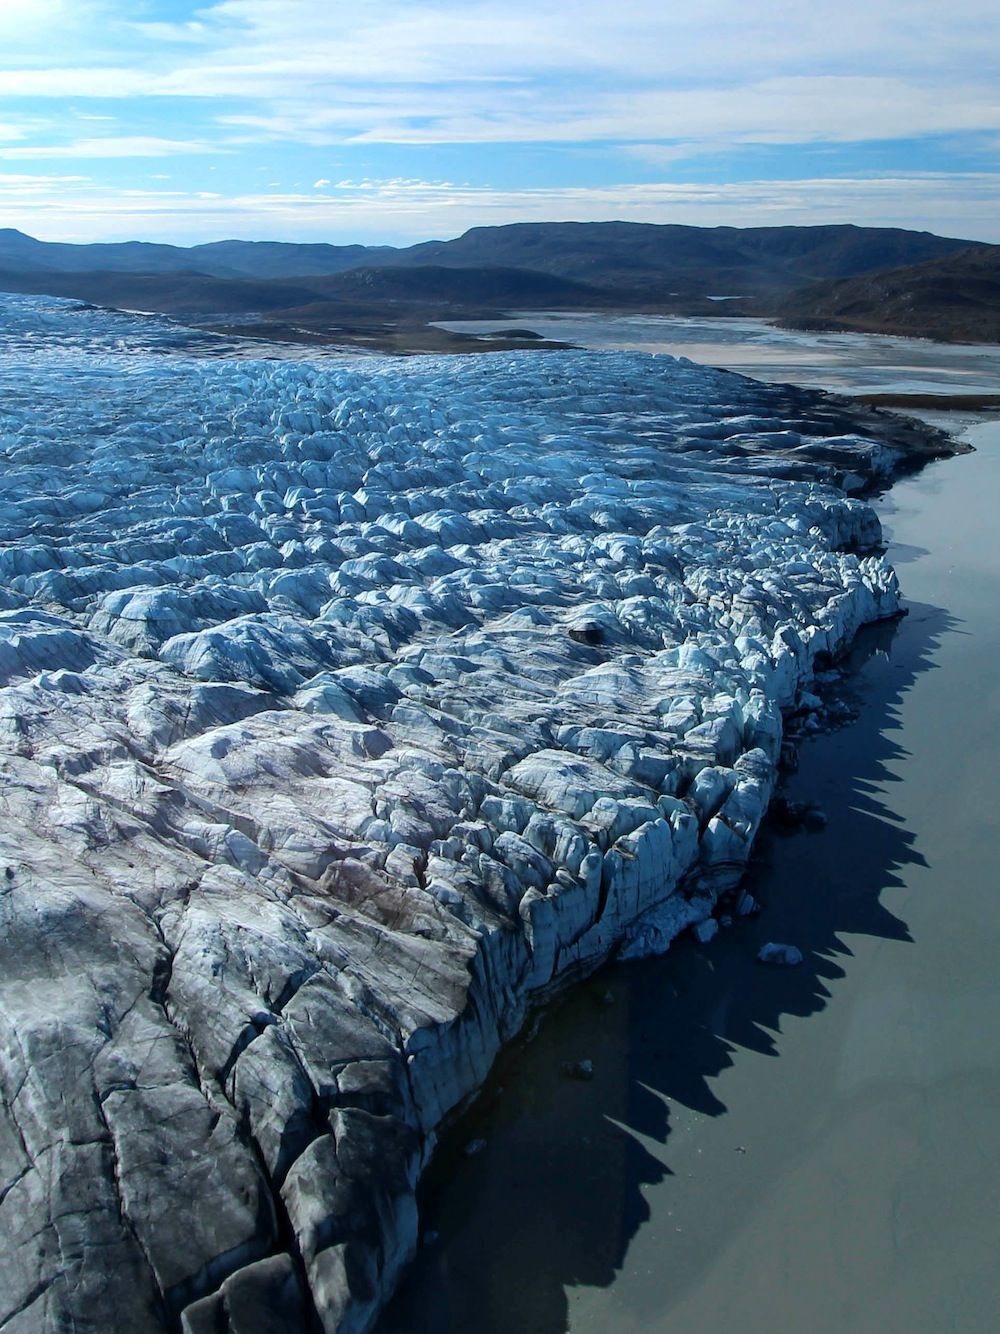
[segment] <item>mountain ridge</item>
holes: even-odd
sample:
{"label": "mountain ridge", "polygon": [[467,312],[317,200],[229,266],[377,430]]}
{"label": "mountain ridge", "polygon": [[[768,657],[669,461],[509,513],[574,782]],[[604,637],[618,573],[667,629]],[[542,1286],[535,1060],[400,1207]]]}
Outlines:
{"label": "mountain ridge", "polygon": [[[706,228],[672,224],[580,223],[520,223],[470,229],[457,238],[405,247],[227,240],[187,247],[141,242],[77,244],[40,241],[14,229],[0,230],[0,290],[66,297],[223,325],[234,333],[249,319],[255,336],[281,340],[361,343],[396,351],[479,349],[483,340],[431,330],[433,320],[501,317],[513,310],[592,309],[696,315],[720,315],[717,297],[728,297],[724,313],[806,322],[808,327],[855,327],[877,332],[905,332],[973,341],[1000,336],[1000,289],[990,295],[980,280],[981,300],[955,301],[948,318],[941,318],[945,295],[905,312],[906,296],[885,297],[893,311],[880,314],[877,277],[895,271],[921,285],[923,267],[957,263],[955,282],[973,283],[958,255],[1000,253],[1000,247],[918,231],[839,224],[806,227]],[[852,326],[848,315],[823,305],[854,291],[836,284],[860,284],[871,308]]]}
{"label": "mountain ridge", "polygon": [[758,270],[772,280],[785,274],[808,279],[832,278],[942,256],[975,243],[969,240],[895,228],[868,228],[847,224],[795,227],[739,228],[620,222],[522,223],[473,228],[450,240],[432,240],[405,247],[259,241],[223,240],[188,247],[141,241],[88,243],[45,242],[13,229],[0,229],[0,265],[7,267],[11,259],[30,262],[34,268],[65,272],[101,271],[138,272],[196,271],[211,276],[285,277],[326,276],[360,267],[501,267],[526,269],[589,282],[598,273],[618,272],[638,278],[654,272],[678,277],[694,268],[720,273]]}

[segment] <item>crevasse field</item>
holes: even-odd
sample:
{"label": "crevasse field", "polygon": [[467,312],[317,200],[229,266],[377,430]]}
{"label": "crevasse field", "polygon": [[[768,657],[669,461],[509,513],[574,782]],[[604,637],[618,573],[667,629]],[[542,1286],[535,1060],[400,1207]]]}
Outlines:
{"label": "crevasse field", "polygon": [[43,298],[0,298],[0,842],[0,1236],[0,1324],[12,1334],[42,1331],[301,1329],[314,1312],[328,1331],[366,1330],[417,1242],[415,1184],[443,1117],[478,1087],[498,1049],[548,990],[612,956],[661,950],[736,887],[771,791],[783,726],[821,655],[837,654],[861,624],[897,610],[896,577],[877,554],[878,520],[853,493],[900,461],[891,418],[666,357],[594,352],[292,362],[203,356],[207,341],[163,322]]}

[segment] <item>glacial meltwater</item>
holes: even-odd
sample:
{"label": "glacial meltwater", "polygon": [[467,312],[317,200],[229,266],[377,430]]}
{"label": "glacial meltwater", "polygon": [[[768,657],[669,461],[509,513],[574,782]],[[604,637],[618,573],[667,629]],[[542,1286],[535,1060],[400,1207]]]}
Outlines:
{"label": "glacial meltwater", "polygon": [[1000,392],[1000,347],[994,344],[946,344],[930,340],[847,332],[807,332],[783,329],[761,319],[692,316],[628,315],[575,312],[518,312],[506,320],[442,321],[439,328],[474,335],[503,334],[514,328],[529,329],[542,337],[592,350],[633,351],[687,357],[701,365],[721,367],[765,381],[784,381],[848,393],[925,394],[929,393],[976,394]]}
{"label": "glacial meltwater", "polygon": [[[764,835],[749,887],[765,908],[705,944],[678,941],[665,957],[613,968],[594,978],[543,1016],[536,1035],[503,1059],[483,1097],[445,1143],[425,1192],[423,1225],[429,1240],[381,1330],[505,1334],[774,1331],[980,1334],[996,1327],[999,1172],[997,1142],[1000,920],[996,802],[991,777],[1000,723],[1000,586],[996,510],[1000,486],[1000,420],[951,423],[978,452],[932,465],[900,483],[878,505],[910,614],[898,624],[862,631],[838,696],[859,710],[855,722],[802,743],[800,769],[785,781],[788,798],[820,802],[829,822],[820,830]],[[796,944],[806,956],[799,969],[767,969],[754,958],[767,940]],[[580,1061],[593,1062],[593,1079],[574,1078]],[[471,1159],[462,1150],[475,1139],[486,1145]]]}

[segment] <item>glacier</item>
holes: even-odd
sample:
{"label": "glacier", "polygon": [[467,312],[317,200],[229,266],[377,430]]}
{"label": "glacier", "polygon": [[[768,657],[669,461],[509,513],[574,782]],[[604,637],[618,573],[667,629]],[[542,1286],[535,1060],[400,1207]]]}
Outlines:
{"label": "glacier", "polygon": [[890,478],[912,450],[947,452],[934,431],[816,393],[752,381],[669,357],[572,351],[431,358],[251,358],[164,321],[41,298],[0,298],[0,1082],[0,1325],[6,1331],[227,1331],[368,1330],[417,1242],[416,1183],[447,1117],[478,1089],[499,1049],[552,990],[610,959],[661,951],[737,887],[774,786],[784,715],[863,624],[898,612],[898,580],[879,552],[879,521],[857,492]]}

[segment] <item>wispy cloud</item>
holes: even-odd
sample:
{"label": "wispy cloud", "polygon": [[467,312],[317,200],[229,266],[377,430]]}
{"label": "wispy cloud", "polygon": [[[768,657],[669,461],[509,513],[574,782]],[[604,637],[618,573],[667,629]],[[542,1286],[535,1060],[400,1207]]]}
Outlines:
{"label": "wispy cloud", "polygon": [[[995,0],[841,0],[834,10],[807,0],[748,6],[744,0],[703,0],[697,5],[644,0],[217,0],[0,0],[0,159],[22,163],[88,162],[96,183],[81,216],[69,188],[52,186],[51,213],[82,227],[90,213],[143,232],[276,227],[304,230],[359,228],[452,233],[471,221],[526,216],[632,216],[739,221],[738,215],[826,218],[839,208],[844,216],[928,226],[966,212],[950,229],[982,236],[997,227],[985,210],[986,190],[968,170],[947,175],[950,199],[936,201],[914,166],[934,139],[954,142],[956,166],[977,165],[1000,126],[996,63],[1000,26]],[[157,159],[169,159],[182,190],[168,200],[135,192]],[[755,152],[771,152],[774,181],[735,186]],[[255,194],[247,185],[273,176],[315,184],[304,192]],[[886,144],[881,187],[861,176],[865,146]],[[840,149],[844,179],[827,188],[818,162],[827,149]],[[206,157],[217,154],[225,185],[201,199]],[[75,122],[111,115],[116,133],[101,134]],[[439,178],[464,179],[474,173],[472,188],[443,184]],[[330,184],[347,172],[366,184]],[[685,183],[698,163],[703,182]]]}
{"label": "wispy cloud", "polygon": [[136,23],[119,18],[108,30],[138,42],[131,64],[107,59],[90,66],[62,61],[0,71],[0,94],[19,97],[166,98],[249,103],[259,107],[221,116],[264,139],[378,143],[516,143],[733,137],[746,141],[861,140],[972,129],[1000,129],[994,65],[986,33],[998,31],[995,7],[978,0],[956,0],[945,9],[937,0],[840,0],[836,14],[803,0],[753,8],[735,0],[704,0],[699,6],[657,6],[645,0],[505,3],[383,0],[333,5],[324,0],[228,0],[198,9],[198,18],[175,23]]}
{"label": "wispy cloud", "polygon": [[228,0],[201,10],[207,32],[218,41],[210,57],[186,68],[189,79],[252,70],[280,81],[293,78],[419,83],[503,77],[526,81],[545,73],[608,77],[628,84],[703,81],[723,83],[754,69],[763,78],[806,68],[836,74],[906,69],[918,72],[969,59],[983,65],[982,37],[996,24],[995,6],[982,0],[956,0],[946,8],[936,0],[841,0],[835,16],[811,0],[787,0],[781,5],[748,6],[735,0],[703,0],[699,5],[656,4],[646,0],[621,0],[612,6],[601,0],[506,0],[502,5],[484,0],[365,0],[349,5],[310,0]]}
{"label": "wispy cloud", "polygon": [[408,242],[432,235],[451,236],[467,227],[523,220],[610,220],[745,225],[848,221],[922,227],[952,235],[974,234],[1000,242],[1000,173],[915,173],[908,176],[837,178],[741,183],[651,184],[636,183],[602,188],[574,187],[502,191],[447,182],[403,179],[340,181],[323,191],[281,189],[230,194],[156,189],[109,189],[83,177],[0,176],[0,209],[13,226],[30,214],[42,235],[59,234],[82,240],[170,235],[195,242],[224,233],[265,238],[280,234],[299,239],[395,239]]}
{"label": "wispy cloud", "polygon": [[223,147],[200,141],[171,140],[152,136],[113,136],[76,140],[68,143],[16,147],[10,148],[0,145],[0,159],[17,160],[107,159],[158,158],[182,155],[213,155],[226,151]]}
{"label": "wispy cloud", "polygon": [[86,98],[110,99],[140,97],[148,93],[150,86],[149,76],[134,68],[110,65],[97,67],[52,67],[28,69],[0,68],[0,98],[47,99]]}
{"label": "wispy cloud", "polygon": [[201,45],[206,43],[210,38],[209,30],[203,22],[196,20],[177,23],[165,22],[134,22],[127,26],[141,38],[157,43],[191,45]]}

